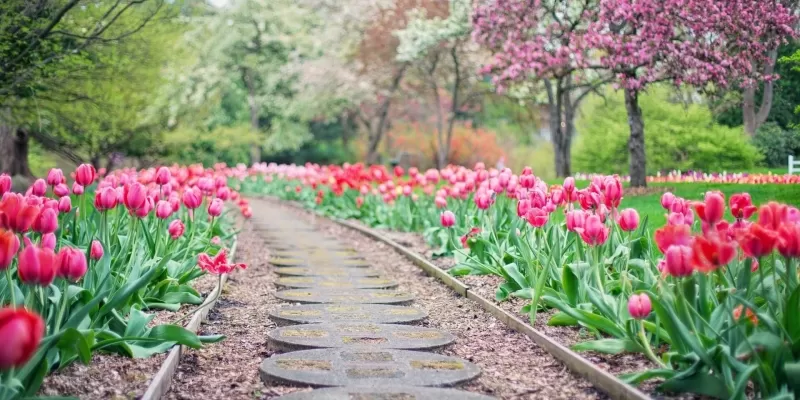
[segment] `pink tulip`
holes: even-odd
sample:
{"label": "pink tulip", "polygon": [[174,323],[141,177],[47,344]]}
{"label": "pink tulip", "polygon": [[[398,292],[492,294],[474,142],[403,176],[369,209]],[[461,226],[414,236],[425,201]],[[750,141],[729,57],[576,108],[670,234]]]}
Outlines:
{"label": "pink tulip", "polygon": [[540,208],[532,208],[527,211],[525,216],[527,221],[535,228],[540,228],[546,225],[548,221],[549,217],[549,213],[544,210]]}
{"label": "pink tulip", "polygon": [[54,209],[50,208],[45,208],[39,215],[34,223],[33,229],[37,232],[42,234],[51,233],[55,232],[58,228],[58,211]]}
{"label": "pink tulip", "polygon": [[98,210],[103,211],[112,209],[116,207],[118,202],[118,198],[117,193],[115,189],[110,187],[105,187],[97,191],[95,195],[94,205]]}
{"label": "pink tulip", "polygon": [[651,300],[647,294],[641,293],[643,294],[634,294],[630,296],[628,303],[628,309],[630,314],[632,318],[637,319],[645,319],[649,315],[652,310]]}
{"label": "pink tulip", "polygon": [[604,203],[608,208],[614,209],[618,207],[621,201],[623,192],[621,183],[618,177],[610,176],[606,177],[603,183],[604,187]]}
{"label": "pink tulip", "polygon": [[41,243],[42,248],[46,248],[54,251],[57,243],[57,239],[54,233],[48,233],[43,235],[42,234]]}
{"label": "pink tulip", "polygon": [[163,200],[159,200],[156,206],[156,217],[160,219],[167,219],[173,213],[173,208],[169,201]]}
{"label": "pink tulip", "polygon": [[75,179],[78,184],[85,187],[91,185],[95,180],[97,176],[97,173],[94,167],[90,164],[82,164],[75,170]]}
{"label": "pink tulip", "polygon": [[185,227],[181,220],[177,219],[171,222],[168,227],[168,232],[173,240],[176,240],[183,235],[185,231]]}
{"label": "pink tulip", "polygon": [[0,309],[0,336],[3,340],[4,346],[0,347],[0,372],[14,368],[22,367],[31,359],[38,349],[41,340],[45,332],[45,322],[39,315],[23,308],[17,308],[13,306]]}
{"label": "pink tulip", "polygon": [[675,195],[670,192],[666,192],[662,195],[661,200],[661,204],[663,208],[667,210],[671,210],[672,206],[676,199]]}
{"label": "pink tulip", "polygon": [[36,179],[31,187],[31,194],[35,195],[36,196],[43,196],[46,194],[47,190],[47,184],[45,180],[41,179]]}
{"label": "pink tulip", "polygon": [[704,202],[698,202],[694,204],[694,208],[700,220],[711,226],[715,226],[717,222],[721,221],[724,215],[725,207],[725,201],[723,195],[719,192],[707,192],[705,196]]}
{"label": "pink tulip", "polygon": [[584,227],[587,215],[585,211],[579,209],[577,210],[569,211],[566,215],[566,226],[568,230],[573,232],[577,232],[577,229],[581,229]]}
{"label": "pink tulip", "polygon": [[221,215],[223,208],[224,205],[222,200],[218,198],[214,198],[211,202],[208,207],[208,214],[212,217],[217,217]]}
{"label": "pink tulip", "polygon": [[70,192],[68,187],[64,184],[58,184],[53,188],[53,192],[57,197],[61,197],[68,196]]}
{"label": "pink tulip", "polygon": [[79,183],[75,182],[72,187],[72,190],[73,194],[78,195],[82,195],[84,192],[84,186],[80,185]]}
{"label": "pink tulip", "polygon": [[584,241],[591,246],[595,246],[604,244],[608,238],[609,230],[603,223],[600,217],[594,214],[587,217],[583,228],[577,228],[576,230]]}
{"label": "pink tulip", "polygon": [[216,193],[216,197],[224,201],[226,201],[230,199],[231,193],[230,189],[227,187],[222,187],[218,188]]}
{"label": "pink tulip", "polygon": [[665,270],[667,274],[676,277],[685,277],[691,275],[693,271],[693,268],[691,263],[692,253],[691,247],[682,245],[672,245],[666,250],[665,257]]}
{"label": "pink tulip", "polygon": [[51,249],[37,247],[31,243],[27,236],[25,239],[25,248],[20,252],[19,259],[18,274],[20,281],[26,284],[37,285],[46,287],[50,285],[55,278],[56,270],[56,255]]}
{"label": "pink tulip", "polygon": [[123,193],[123,202],[130,212],[134,212],[146,206],[147,196],[147,191],[143,184],[135,182],[128,185],[124,186]]}
{"label": "pink tulip", "polygon": [[57,274],[60,277],[73,282],[77,282],[84,276],[87,271],[87,261],[84,253],[76,248],[64,247],[58,252],[57,263],[58,267]]}
{"label": "pink tulip", "polygon": [[435,206],[438,208],[443,208],[447,207],[447,201],[445,198],[445,197],[440,196],[436,196],[434,200]]}
{"label": "pink tulip", "polygon": [[152,197],[147,196],[144,203],[141,207],[137,209],[133,212],[136,216],[140,218],[144,218],[148,216],[151,211],[155,208],[154,201]]}
{"label": "pink tulip", "polygon": [[47,175],[46,182],[48,185],[53,186],[60,185],[66,181],[63,173],[61,169],[53,168],[49,170]]}
{"label": "pink tulip", "polygon": [[449,210],[445,210],[440,216],[440,221],[442,226],[446,228],[449,228],[455,225],[456,219],[455,215]]}
{"label": "pink tulip", "polygon": [[59,200],[58,207],[58,211],[62,213],[68,213],[71,211],[72,207],[71,202],[71,198],[68,196],[64,196]]}
{"label": "pink tulip", "polygon": [[182,199],[183,204],[189,209],[192,210],[198,208],[202,203],[202,194],[197,190],[191,188],[186,190],[183,194]]}
{"label": "pink tulip", "polygon": [[20,247],[20,242],[18,237],[11,231],[0,228],[0,271],[4,271],[10,266]]}
{"label": "pink tulip", "polygon": [[621,229],[628,232],[636,230],[639,226],[640,218],[638,212],[632,208],[628,208],[621,211],[619,215],[619,220],[618,222]]}
{"label": "pink tulip", "polygon": [[162,166],[162,167],[158,168],[157,173],[156,171],[155,183],[159,185],[164,185],[170,182],[171,176],[170,170],[166,167]]}
{"label": "pink tulip", "polygon": [[4,193],[10,192],[12,185],[12,181],[11,177],[7,174],[0,174],[0,196],[6,194]]}
{"label": "pink tulip", "polygon": [[104,254],[104,250],[102,244],[97,240],[93,240],[91,245],[90,252],[90,257],[91,259],[96,261],[101,259],[102,258]]}

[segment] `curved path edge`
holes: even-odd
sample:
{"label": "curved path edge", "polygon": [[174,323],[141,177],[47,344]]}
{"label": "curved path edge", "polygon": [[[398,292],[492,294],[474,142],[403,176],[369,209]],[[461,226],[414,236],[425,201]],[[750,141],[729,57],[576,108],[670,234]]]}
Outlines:
{"label": "curved path edge", "polygon": [[410,250],[373,229],[358,225],[346,220],[328,218],[318,215],[295,202],[286,201],[270,196],[260,196],[266,199],[279,202],[313,214],[320,218],[325,218],[347,228],[356,231],[391,247],[406,257],[429,275],[436,278],[459,294],[475,302],[511,329],[527,336],[575,373],[581,376],[615,400],[648,400],[652,398],[640,390],[622,381],[612,374],[598,367],[575,352],[564,346],[531,326],[514,315],[496,305],[491,301],[469,290],[468,286],[430,262],[422,256]]}
{"label": "curved path edge", "polygon": [[[182,345],[175,345],[171,349],[157,372],[153,377],[146,390],[139,400],[159,400],[168,392],[176,371],[180,363],[181,357],[186,348]],[[192,317],[185,328],[194,333],[196,333],[200,326],[216,303],[222,297],[218,295],[222,290],[227,280],[227,274],[223,274],[221,280],[217,280],[217,284],[212,291],[208,294],[203,302],[199,307],[201,310]],[[235,260],[236,251],[238,244],[238,240],[234,236],[234,243],[231,248],[230,255],[230,260]]]}

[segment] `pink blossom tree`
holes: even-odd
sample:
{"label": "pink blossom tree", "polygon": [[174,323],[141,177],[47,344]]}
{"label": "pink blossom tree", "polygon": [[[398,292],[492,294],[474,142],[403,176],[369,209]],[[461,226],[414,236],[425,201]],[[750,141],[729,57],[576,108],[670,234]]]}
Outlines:
{"label": "pink blossom tree", "polygon": [[668,80],[678,86],[687,85],[702,88],[710,84],[722,87],[734,84],[747,88],[761,81],[776,79],[769,71],[756,67],[771,62],[771,55],[786,38],[793,36],[796,19],[792,11],[777,0],[601,0],[596,18],[587,30],[584,43],[600,52],[599,65],[611,71],[616,76],[616,83],[624,92],[630,130],[629,149],[631,185],[646,186],[646,164],[643,115],[637,99],[650,83]]}
{"label": "pink blossom tree", "polygon": [[550,133],[554,148],[556,175],[561,176],[571,175],[571,161],[570,152],[574,128],[574,116],[578,105],[585,97],[600,85],[607,82],[605,76],[597,73],[603,68],[590,65],[591,49],[585,39],[590,23],[596,19],[599,0],[487,0],[477,6],[473,16],[473,38],[492,53],[492,60],[482,69],[482,73],[491,74],[499,92],[522,82],[539,79],[545,87],[549,112]]}

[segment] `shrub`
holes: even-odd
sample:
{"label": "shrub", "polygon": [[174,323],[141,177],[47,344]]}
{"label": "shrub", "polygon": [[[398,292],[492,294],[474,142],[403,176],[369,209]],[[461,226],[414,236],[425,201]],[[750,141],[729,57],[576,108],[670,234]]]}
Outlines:
{"label": "shrub", "polygon": [[[740,128],[730,128],[715,123],[708,108],[702,105],[670,102],[670,89],[663,87],[656,87],[640,98],[640,105],[643,109],[648,173],[675,169],[712,171],[749,169],[753,167],[761,158],[759,151],[749,141]],[[621,93],[609,93],[606,99],[590,98],[581,111],[582,115],[577,122],[578,139],[573,149],[574,170],[584,172],[627,174],[629,165],[627,144],[629,135],[626,111]]]}
{"label": "shrub", "polygon": [[800,133],[795,129],[784,130],[778,125],[774,123],[768,123],[761,126],[753,139],[753,143],[764,156],[764,164],[769,167],[786,167],[788,155],[798,155],[800,152]]}

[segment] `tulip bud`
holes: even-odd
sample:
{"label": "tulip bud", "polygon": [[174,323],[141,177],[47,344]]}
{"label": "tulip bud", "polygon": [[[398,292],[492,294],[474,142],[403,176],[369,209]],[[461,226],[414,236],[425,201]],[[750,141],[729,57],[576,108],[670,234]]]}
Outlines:
{"label": "tulip bud", "polygon": [[68,196],[69,194],[69,188],[64,184],[58,184],[53,188],[53,192],[57,197],[61,197]]}
{"label": "tulip bud", "polygon": [[582,229],[585,223],[587,215],[585,211],[581,210],[573,210],[566,213],[566,226],[569,231],[576,232],[577,229]]}
{"label": "tulip bud", "polygon": [[34,224],[34,229],[35,231],[43,234],[55,232],[58,228],[58,219],[57,217],[58,213],[55,209],[49,208],[45,208],[39,215]]}
{"label": "tulip bud", "polygon": [[216,198],[211,201],[211,202],[208,207],[208,214],[212,217],[217,217],[222,214],[223,207],[224,205],[222,200],[217,198]]}
{"label": "tulip bud", "polygon": [[36,179],[31,187],[31,194],[35,195],[36,196],[43,196],[46,194],[47,188],[47,184],[45,180],[41,179]]}
{"label": "tulip bud", "polygon": [[105,187],[96,192],[94,203],[96,208],[101,211],[109,210],[114,208],[117,206],[118,198],[117,193],[115,189],[110,187]]}
{"label": "tulip bud", "polygon": [[19,249],[20,245],[19,238],[11,231],[5,230],[0,228],[0,271],[6,270],[11,264]]}
{"label": "tulip bud", "polygon": [[446,228],[452,227],[455,223],[456,221],[455,214],[448,210],[443,212],[440,216],[440,221],[442,226]]}
{"label": "tulip bud", "polygon": [[73,194],[78,195],[82,195],[84,192],[84,186],[80,185],[79,183],[75,182],[72,187],[72,190]]}
{"label": "tulip bud", "polygon": [[188,209],[192,210],[197,208],[201,205],[202,201],[202,195],[198,190],[190,188],[186,190],[183,194],[182,199],[183,203]]}
{"label": "tulip bud", "polygon": [[3,345],[0,349],[0,370],[3,371],[24,366],[36,352],[45,331],[45,324],[43,319],[37,314],[22,308],[16,308],[12,306],[0,309],[0,336],[3,340]]}
{"label": "tulip bud", "polygon": [[53,233],[47,233],[42,235],[41,243],[41,247],[46,249],[55,250],[57,240],[55,234]]}
{"label": "tulip bud", "polygon": [[672,206],[676,199],[675,195],[670,192],[666,192],[662,195],[661,200],[661,204],[663,208],[667,210],[671,210]]}
{"label": "tulip bud", "polygon": [[124,186],[123,193],[124,191],[124,198],[123,202],[129,211],[134,212],[146,206],[147,196],[147,191],[143,184],[135,182],[128,185]]}
{"label": "tulip bud", "polygon": [[57,258],[58,269],[57,274],[60,277],[73,282],[76,282],[84,276],[87,270],[87,261],[84,253],[77,249],[69,247],[63,247],[59,252]]}
{"label": "tulip bud", "polygon": [[641,293],[643,294],[634,294],[630,296],[628,303],[628,309],[631,316],[635,319],[644,319],[651,313],[652,307],[651,300],[647,294]]}
{"label": "tulip bud", "polygon": [[535,228],[542,228],[547,223],[549,218],[549,214],[545,209],[533,207],[528,210],[525,216],[526,220]]}
{"label": "tulip bud", "polygon": [[150,212],[154,209],[154,202],[153,198],[148,196],[145,200],[144,204],[139,208],[134,211],[135,215],[140,218],[144,218],[148,216]]}
{"label": "tulip bud", "polygon": [[173,240],[176,240],[184,234],[185,227],[181,220],[177,219],[171,222],[168,227],[168,232]]}
{"label": "tulip bud", "polygon": [[48,173],[46,180],[46,183],[51,186],[61,185],[65,180],[62,170],[57,168],[52,168]]}
{"label": "tulip bud", "polygon": [[104,250],[102,244],[97,240],[93,240],[91,245],[90,252],[90,257],[91,259],[96,261],[100,260],[103,256],[104,254]]}
{"label": "tulip bud", "polygon": [[230,199],[230,197],[231,193],[229,188],[227,187],[221,187],[219,188],[218,188],[216,193],[216,197],[224,201],[226,201]]}
{"label": "tulip bud", "polygon": [[218,246],[221,244],[221,240],[219,236],[214,236],[210,241],[211,244],[217,246]]}
{"label": "tulip bud", "polygon": [[156,217],[160,219],[167,219],[173,213],[173,208],[169,201],[164,200],[160,200],[156,206]]}
{"label": "tulip bud", "polygon": [[81,164],[76,170],[75,175],[75,179],[78,184],[85,187],[91,185],[95,180],[97,176],[96,170],[93,165],[87,164]]}
{"label": "tulip bud", "polygon": [[166,167],[162,166],[162,167],[158,168],[157,173],[156,171],[155,183],[159,185],[164,185],[170,182],[171,176],[170,170]]}
{"label": "tulip bud", "polygon": [[18,274],[20,281],[26,284],[37,285],[45,287],[50,285],[55,278],[56,270],[56,254],[49,248],[42,248],[34,246],[26,236],[25,241],[25,248],[21,251],[18,261]]}
{"label": "tulip bud", "polygon": [[676,277],[683,277],[690,276],[693,272],[693,268],[691,262],[692,254],[692,250],[689,246],[679,245],[672,245],[666,250],[665,257],[665,267],[667,274]]}

